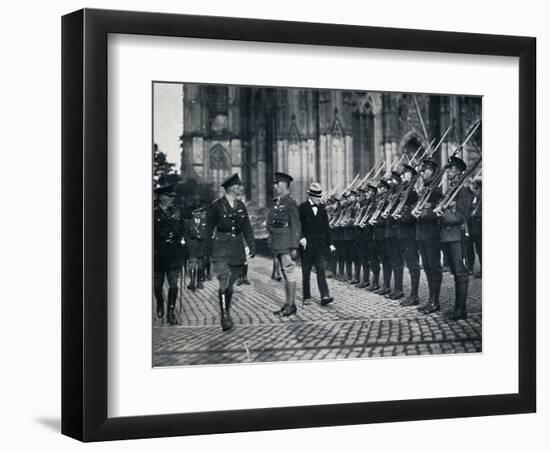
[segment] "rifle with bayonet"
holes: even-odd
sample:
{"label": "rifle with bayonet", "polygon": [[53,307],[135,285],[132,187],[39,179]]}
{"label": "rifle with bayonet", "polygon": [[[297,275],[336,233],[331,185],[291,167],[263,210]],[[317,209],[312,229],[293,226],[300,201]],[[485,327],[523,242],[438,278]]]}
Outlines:
{"label": "rifle with bayonet", "polygon": [[[412,212],[414,216],[418,216],[432,194],[436,187],[438,187],[441,180],[450,166],[448,161],[447,163],[442,169],[438,170],[430,183],[430,187],[423,192],[421,197]],[[478,121],[478,122],[471,132],[463,142],[462,144],[457,147],[449,159],[449,162],[451,157],[456,157],[461,150],[473,135],[480,125],[482,121]],[[440,141],[440,144],[443,140],[443,139],[447,134],[447,131]],[[434,152],[438,149],[436,148]]]}
{"label": "rifle with bayonet", "polygon": [[[463,173],[456,184],[450,189],[446,193],[440,201],[436,208],[434,208],[434,213],[441,216],[453,201],[460,191],[468,181],[471,175],[481,162],[481,157],[468,169]],[[474,179],[480,174],[481,170],[480,168],[474,177]]]}

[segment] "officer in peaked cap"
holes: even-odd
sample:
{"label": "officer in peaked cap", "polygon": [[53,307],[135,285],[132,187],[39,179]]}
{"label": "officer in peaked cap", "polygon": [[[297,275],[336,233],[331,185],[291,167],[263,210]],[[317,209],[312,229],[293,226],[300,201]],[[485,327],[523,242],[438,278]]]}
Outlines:
{"label": "officer in peaked cap", "polygon": [[174,184],[159,187],[155,189],[154,226],[154,294],[157,306],[157,318],[164,318],[164,305],[163,290],[165,279],[168,283],[167,320],[172,326],[178,323],[175,313],[175,306],[178,294],[178,281],[183,263],[183,227],[183,220],[179,210],[174,204]]}
{"label": "officer in peaked cap", "polygon": [[436,161],[432,158],[430,157],[426,157],[428,158],[424,158],[421,162],[421,171],[426,169],[430,169],[432,172],[432,174],[436,172],[438,167],[438,165]]}
{"label": "officer in peaked cap", "polygon": [[416,176],[418,173],[416,169],[412,166],[408,164],[404,164],[403,167],[402,174],[402,178],[405,173],[410,173],[413,175],[411,176]]}
{"label": "officer in peaked cap", "polygon": [[462,159],[455,156],[451,156],[448,161],[449,167],[456,167],[460,172],[464,172],[467,168],[466,164]]}
{"label": "officer in peaked cap", "polygon": [[274,179],[274,190],[276,198],[272,214],[270,218],[271,223],[268,226],[273,230],[272,237],[272,250],[274,254],[278,258],[285,281],[285,293],[286,301],[282,308],[274,313],[277,315],[286,317],[297,313],[295,302],[296,288],[297,284],[296,263],[298,256],[299,241],[301,237],[301,226],[297,204],[289,192],[290,183],[294,180],[291,176],[282,172],[276,172]]}
{"label": "officer in peaked cap", "polygon": [[233,291],[233,285],[247,259],[245,243],[249,250],[249,258],[255,257],[255,241],[247,210],[244,204],[238,198],[243,192],[242,184],[238,174],[234,174],[225,180],[221,185],[224,190],[223,196],[212,203],[207,210],[204,246],[204,255],[210,258],[213,271],[219,281],[218,296],[221,313],[221,324],[224,331],[230,330],[234,325],[230,313]]}

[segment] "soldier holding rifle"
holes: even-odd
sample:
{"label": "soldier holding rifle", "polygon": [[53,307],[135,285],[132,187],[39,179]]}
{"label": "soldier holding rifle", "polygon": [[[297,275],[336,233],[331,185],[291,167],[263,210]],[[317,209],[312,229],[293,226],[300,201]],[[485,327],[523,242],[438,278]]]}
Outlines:
{"label": "soldier holding rifle", "polygon": [[[374,248],[373,233],[373,227],[368,223],[368,219],[375,205],[375,199],[377,192],[377,188],[373,184],[369,183],[365,188],[363,209],[359,218],[358,223],[359,230],[358,243],[360,250],[362,269],[363,267],[363,281],[355,287],[362,288],[368,288],[375,285],[377,290],[379,287],[380,262]],[[370,274],[371,270],[373,274],[372,285],[370,279]]]}
{"label": "soldier holding rifle", "polygon": [[419,255],[418,244],[416,238],[416,219],[411,213],[414,206],[418,200],[418,195],[414,188],[418,175],[416,169],[411,165],[407,164],[403,166],[402,178],[403,188],[399,203],[392,214],[395,219],[399,221],[399,230],[398,234],[404,258],[409,272],[411,289],[409,296],[401,302],[401,306],[407,306],[418,305],[419,301],[418,295],[420,275]]}
{"label": "soldier holding rifle", "polygon": [[440,177],[436,176],[437,166],[436,162],[432,158],[427,158],[422,161],[420,172],[420,176],[423,182],[423,186],[419,196],[420,198],[411,214],[417,219],[416,230],[416,237],[420,254],[422,258],[423,268],[428,282],[429,298],[425,304],[420,305],[419,310],[425,314],[429,314],[440,310],[440,304],[439,300],[442,277],[441,256],[441,245],[439,229],[439,217],[434,213],[434,209],[440,200],[442,195],[441,190],[438,185]]}
{"label": "soldier holding rifle", "polygon": [[381,295],[385,295],[391,292],[390,281],[391,283],[391,268],[385,242],[386,235],[385,228],[385,220],[381,215],[382,210],[387,206],[388,195],[390,187],[386,180],[380,180],[377,187],[378,194],[376,201],[376,208],[369,220],[369,224],[374,227],[374,247],[378,258],[382,265],[383,281],[383,285],[381,288],[377,282],[368,289],[371,291],[376,292]]}
{"label": "soldier holding rifle", "polygon": [[388,182],[390,186],[390,194],[388,200],[388,204],[382,215],[386,223],[385,234],[385,243],[386,251],[394,281],[394,287],[392,291],[386,294],[386,298],[396,300],[400,299],[404,296],[403,291],[403,278],[404,264],[399,237],[399,223],[391,215],[394,205],[396,205],[402,191],[401,176],[398,172],[392,171]]}
{"label": "soldier holding rifle", "polygon": [[434,211],[440,218],[440,236],[443,250],[449,262],[450,269],[455,281],[455,308],[447,313],[448,318],[455,320],[467,318],[466,305],[468,286],[468,271],[464,263],[464,235],[467,213],[468,215],[467,194],[464,185],[467,180],[467,175],[474,169],[472,168],[465,174],[467,167],[463,160],[455,156],[450,156],[447,173],[450,187],[443,199]]}

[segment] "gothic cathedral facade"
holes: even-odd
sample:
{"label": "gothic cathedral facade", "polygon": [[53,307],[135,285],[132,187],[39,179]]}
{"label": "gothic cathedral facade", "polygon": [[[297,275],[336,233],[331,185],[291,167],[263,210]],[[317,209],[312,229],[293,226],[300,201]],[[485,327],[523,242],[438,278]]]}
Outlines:
{"label": "gothic cathedral facade", "polygon": [[[434,156],[442,162],[459,146],[477,120],[481,119],[481,97],[295,88],[255,87],[227,85],[187,84],[183,85],[183,133],[181,137],[181,174],[184,179],[195,178],[198,182],[209,184],[216,191],[222,180],[233,173],[239,173],[244,183],[247,200],[259,207],[269,206],[273,195],[272,180],[275,171],[282,171],[290,174],[294,179],[291,192],[298,201],[305,199],[308,186],[313,181],[320,182],[325,190],[335,189],[340,193],[359,173],[362,177],[373,167],[379,167],[386,161],[386,169],[404,154],[410,158],[420,148],[425,149],[433,139],[439,140],[449,126],[454,126]],[[477,132],[460,155],[468,162],[479,156],[481,149],[481,133]]]}

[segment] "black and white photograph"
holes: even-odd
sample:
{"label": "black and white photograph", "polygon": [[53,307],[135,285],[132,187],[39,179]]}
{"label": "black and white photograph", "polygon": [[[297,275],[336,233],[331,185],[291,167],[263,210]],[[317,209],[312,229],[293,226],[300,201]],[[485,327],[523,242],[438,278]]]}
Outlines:
{"label": "black and white photograph", "polygon": [[152,86],[152,161],[153,285],[151,314],[154,367],[421,356],[482,352],[482,96],[423,93],[358,90],[215,84],[180,81],[153,81]]}

